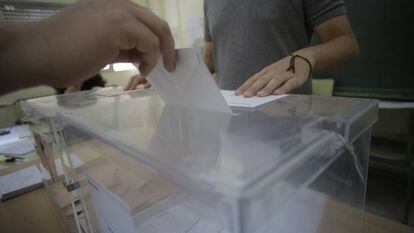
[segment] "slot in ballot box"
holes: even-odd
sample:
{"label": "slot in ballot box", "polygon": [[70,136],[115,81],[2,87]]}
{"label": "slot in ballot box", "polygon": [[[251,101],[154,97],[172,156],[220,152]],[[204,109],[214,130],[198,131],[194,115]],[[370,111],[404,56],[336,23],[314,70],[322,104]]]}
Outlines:
{"label": "slot in ballot box", "polygon": [[[45,185],[47,193],[55,207],[59,212],[71,232],[81,232],[82,226],[86,225],[86,220],[83,214],[83,208],[75,179],[72,171],[80,168],[85,161],[78,159],[72,155],[67,155],[65,150],[62,150],[61,129],[56,119],[58,113],[68,113],[75,114],[77,110],[87,109],[92,106],[98,106],[156,94],[149,90],[119,95],[114,94],[123,92],[122,87],[109,87],[98,90],[87,91],[60,95],[55,95],[29,99],[21,101],[21,106],[29,123],[30,129],[34,136],[36,144],[36,150],[41,162],[39,166],[43,176],[43,182]],[[111,95],[104,95],[109,92]],[[71,160],[67,159],[72,156]]]}
{"label": "slot in ballot box", "polygon": [[328,213],[337,213],[330,208],[344,205],[364,210],[371,126],[376,122],[378,105],[377,101],[357,99],[291,95],[254,109],[234,108],[232,114],[196,110],[165,105],[159,96],[155,95],[93,106],[70,113],[58,113],[59,123],[68,160],[82,161],[81,166],[73,170],[74,177],[79,184],[79,192],[85,205],[86,231],[106,233],[205,233],[296,233],[349,232],[362,231],[362,216],[350,216],[338,213],[327,218]]}

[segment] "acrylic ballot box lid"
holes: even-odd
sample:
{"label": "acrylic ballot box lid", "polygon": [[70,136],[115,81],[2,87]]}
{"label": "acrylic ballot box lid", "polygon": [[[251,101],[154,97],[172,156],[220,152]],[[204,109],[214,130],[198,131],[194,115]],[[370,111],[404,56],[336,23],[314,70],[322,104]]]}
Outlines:
{"label": "acrylic ballot box lid", "polygon": [[47,96],[29,99],[21,101],[22,110],[23,110],[25,114],[33,120],[41,120],[55,118],[58,113],[72,112],[93,106],[97,106],[114,102],[115,101],[121,101],[146,96],[155,95],[155,92],[151,90],[145,90],[134,92],[127,94],[122,94],[110,96],[102,95],[98,93],[121,92],[123,87],[107,87],[101,89],[64,94]]}
{"label": "acrylic ballot box lid", "polygon": [[[370,100],[291,95],[284,98],[253,109],[243,108],[233,109],[233,114],[229,114],[166,106],[158,96],[151,96],[91,106],[73,113],[63,113],[58,116],[59,120],[64,127],[65,140],[68,148],[74,145],[97,140],[107,146],[123,152],[132,161],[149,167],[190,196],[212,209],[212,213],[224,217],[220,220],[230,232],[255,232],[260,222],[259,218],[268,218],[267,213],[278,212],[277,207],[290,199],[294,193],[310,184],[332,164],[344,150],[355,141],[376,122],[378,101]],[[359,171],[354,177],[359,177],[362,185],[359,203],[364,203],[366,170],[363,166],[358,166],[358,158],[353,157],[356,168],[347,172]],[[264,199],[263,194],[275,192],[269,199]],[[369,148],[366,140],[362,147]],[[269,202],[269,208],[265,208],[265,202]]]}

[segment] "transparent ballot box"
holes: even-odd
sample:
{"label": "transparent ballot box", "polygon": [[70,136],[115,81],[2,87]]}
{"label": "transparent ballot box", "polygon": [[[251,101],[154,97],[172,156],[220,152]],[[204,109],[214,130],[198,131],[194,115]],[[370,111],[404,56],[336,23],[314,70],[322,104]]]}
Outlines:
{"label": "transparent ballot box", "polygon": [[[113,96],[109,96],[100,94],[95,91],[87,91],[75,93],[29,99],[21,101],[21,107],[25,114],[34,137],[36,145],[36,150],[41,162],[39,166],[43,176],[43,180],[49,197],[54,205],[61,215],[71,232],[81,232],[81,225],[86,225],[83,214],[83,208],[79,192],[77,189],[77,184],[72,171],[80,168],[83,162],[68,154],[62,148],[61,133],[61,129],[56,120],[58,113],[75,114],[78,110],[87,109],[92,106],[99,106],[113,103],[140,97],[154,95],[153,91],[148,90],[140,92]],[[119,92],[123,88],[112,87],[98,90],[103,94]],[[71,156],[74,158],[69,160]]]}
{"label": "transparent ballot box", "polygon": [[85,231],[107,233],[208,233],[285,233],[360,232],[362,221],[361,209],[364,210],[370,135],[370,129],[377,117],[377,102],[369,100],[291,95],[256,108],[233,108],[233,113],[229,114],[166,106],[157,95],[93,106],[71,113],[61,113],[58,117],[61,126],[65,149],[70,161],[81,161],[80,167],[73,170],[74,179],[79,183],[79,192],[86,207],[84,214],[87,220]]}

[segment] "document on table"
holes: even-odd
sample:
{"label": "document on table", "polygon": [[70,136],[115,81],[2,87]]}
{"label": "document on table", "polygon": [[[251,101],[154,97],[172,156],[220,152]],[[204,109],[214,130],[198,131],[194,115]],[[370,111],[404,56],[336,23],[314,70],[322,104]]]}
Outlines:
{"label": "document on table", "polygon": [[22,126],[17,126],[11,127],[10,132],[10,134],[8,134],[0,136],[0,147],[4,145],[8,144],[22,140],[33,137],[32,136],[32,134],[30,130],[27,125],[20,125]]}
{"label": "document on table", "polygon": [[273,101],[274,101],[285,97],[289,95],[275,95],[264,97],[257,97],[257,96],[249,98],[246,98],[242,96],[237,96],[235,95],[235,91],[223,90],[221,92],[228,105],[234,107],[239,107],[254,108]]}
{"label": "document on table", "polygon": [[34,143],[35,143],[32,134],[29,129],[27,125],[23,125],[21,126],[15,126],[10,129],[10,134],[0,136],[0,154],[8,155],[13,156],[21,156],[35,150]]}
{"label": "document on table", "polygon": [[14,142],[0,146],[0,154],[8,155],[9,156],[22,156],[26,154],[35,150],[34,144],[34,140],[31,138],[24,138],[26,139],[21,139],[15,142]]}
{"label": "document on table", "polygon": [[149,75],[147,79],[167,105],[172,106],[178,106],[193,109],[231,113],[231,110],[222,96],[218,87],[203,61],[199,53],[194,49],[181,49],[177,51],[177,62],[175,72],[171,73],[166,71],[161,60],[158,63],[156,67]]}
{"label": "document on table", "polygon": [[21,195],[43,186],[42,175],[40,171],[37,166],[33,166],[26,168],[0,177],[0,196],[2,201]]}

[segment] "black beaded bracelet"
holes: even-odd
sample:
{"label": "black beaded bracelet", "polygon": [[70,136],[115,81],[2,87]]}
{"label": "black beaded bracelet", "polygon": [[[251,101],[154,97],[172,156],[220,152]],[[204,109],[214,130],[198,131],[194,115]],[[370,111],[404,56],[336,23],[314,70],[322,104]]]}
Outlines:
{"label": "black beaded bracelet", "polygon": [[313,72],[313,67],[310,61],[306,58],[302,56],[298,55],[293,55],[293,54],[289,56],[291,56],[290,65],[287,71],[291,71],[294,75],[296,72],[296,68],[295,64],[296,58],[299,58],[305,61],[309,66],[309,73],[308,78],[310,78],[312,76]]}

